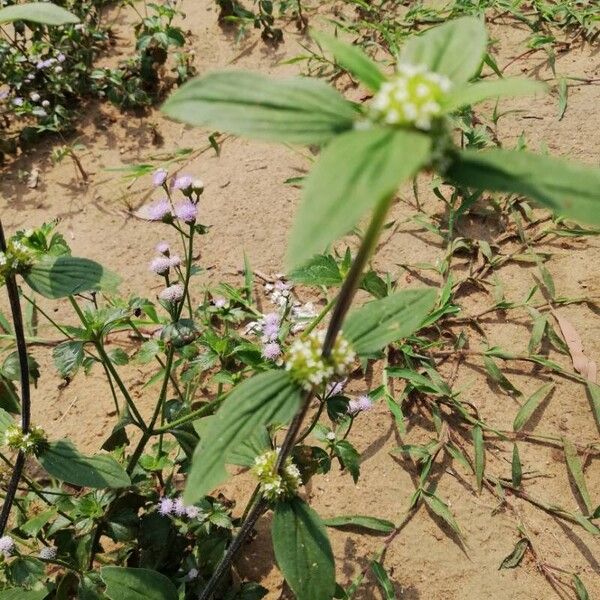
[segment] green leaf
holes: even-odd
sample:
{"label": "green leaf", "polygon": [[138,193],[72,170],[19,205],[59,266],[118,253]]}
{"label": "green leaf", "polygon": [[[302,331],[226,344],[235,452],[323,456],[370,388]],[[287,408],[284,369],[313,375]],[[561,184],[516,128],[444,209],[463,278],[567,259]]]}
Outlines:
{"label": "green leaf", "polygon": [[462,17],[430,29],[420,35],[411,37],[401,49],[399,60],[399,64],[424,65],[431,71],[445,75],[456,84],[463,83],[472,78],[477,72],[482,62],[487,45],[487,34],[484,23],[480,18],[472,17]]}
{"label": "green leaf", "polygon": [[84,346],[83,342],[77,341],[68,341],[60,344],[54,348],[52,354],[54,363],[60,376],[64,378],[73,377],[83,362],[84,356]]}
{"label": "green leaf", "polygon": [[17,414],[20,413],[20,402],[16,387],[12,382],[12,381],[0,375],[0,408],[8,412]]}
{"label": "green leaf", "polygon": [[386,197],[393,194],[402,181],[410,177],[429,161],[431,144],[430,137],[417,132],[377,127],[347,132],[339,136],[326,147],[306,179],[301,202],[294,221],[287,254],[287,264],[291,269],[303,264],[316,253],[323,252],[327,245],[352,229],[364,215]]}
{"label": "green leaf", "polygon": [[338,286],[344,281],[338,265],[332,255],[315,255],[306,263],[289,273],[289,279],[297,283],[313,286]]}
{"label": "green leaf", "polygon": [[311,35],[317,42],[321,46],[332,53],[337,63],[344,69],[353,75],[367,87],[374,92],[378,91],[381,85],[386,79],[379,69],[375,62],[368,57],[363,51],[356,46],[342,42],[337,38],[322,32],[312,31]]}
{"label": "green leaf", "polygon": [[568,100],[568,87],[566,78],[561,77],[558,84],[558,121],[562,120],[565,114],[567,108]]}
{"label": "green leaf", "polygon": [[[230,451],[227,458],[227,462],[234,465],[249,467],[253,466],[257,456],[263,453],[271,448],[271,442],[266,427],[261,427],[254,434]],[[208,417],[213,420],[216,417]]]}
{"label": "green leaf", "polygon": [[485,449],[482,428],[477,424],[472,431],[472,435],[474,447],[474,452],[475,458],[474,462],[476,479],[478,490],[481,493],[485,466]]}
{"label": "green leaf", "polygon": [[521,463],[520,456],[517,444],[513,444],[513,449],[511,469],[511,477],[513,486],[518,488],[521,484],[522,478],[522,467]]}
{"label": "green leaf", "polygon": [[570,440],[563,437],[562,439],[565,458],[570,474],[586,507],[588,514],[592,512],[593,507],[585,479],[581,462],[579,458],[577,450]]}
{"label": "green leaf", "polygon": [[597,427],[600,429],[600,386],[592,382],[588,381],[586,384],[588,395],[592,408],[596,422]]}
{"label": "green leaf", "polygon": [[323,520],[323,524],[329,527],[340,528],[357,528],[384,533],[390,533],[396,528],[393,522],[369,516],[355,515],[350,515],[348,516],[343,516],[335,517]]}
{"label": "green leaf", "polygon": [[432,511],[446,522],[456,534],[462,537],[462,533],[456,521],[447,504],[438,497],[430,492],[423,490],[422,493],[424,500]]}
{"label": "green leaf", "polygon": [[522,394],[504,375],[490,356],[485,355],[483,358],[486,371],[491,380],[493,381],[510,395],[521,396]]}
{"label": "green leaf", "polygon": [[434,308],[436,300],[436,290],[431,288],[404,290],[381,299],[370,302],[349,314],[343,327],[343,334],[358,354],[370,354],[376,352],[391,343],[409,336],[417,331],[430,311]]}
{"label": "green leaf", "polygon": [[537,390],[523,403],[516,416],[513,423],[513,431],[520,431],[525,425],[535,411],[548,395],[551,393],[555,386],[553,383],[548,383],[543,385]]}
{"label": "green leaf", "polygon": [[475,83],[457,87],[451,90],[445,100],[443,105],[444,109],[450,112],[458,109],[462,107],[475,104],[491,98],[496,98],[506,96],[513,96],[532,95],[538,93],[546,92],[546,86],[540,82],[528,79],[499,79],[492,81],[479,81]]}
{"label": "green leaf", "polygon": [[335,589],[335,573],[334,558],[329,540],[320,517],[298,496],[287,502],[281,502],[275,506],[272,528],[272,539],[276,560],[288,584],[298,600],[331,600]]}
{"label": "green leaf", "polygon": [[396,600],[397,598],[395,592],[394,587],[386,571],[380,562],[374,561],[371,563],[371,567],[383,594],[383,598],[386,600]]}
{"label": "green leaf", "polygon": [[52,508],[38,514],[31,518],[23,524],[19,526],[19,530],[28,535],[29,536],[36,537],[45,525],[57,515],[57,508]]}
{"label": "green leaf", "polygon": [[529,540],[525,538],[520,538],[517,542],[512,552],[506,557],[505,557],[500,565],[499,569],[505,569],[516,568],[520,563],[523,558],[526,551],[529,545]]}
{"label": "green leaf", "polygon": [[87,291],[113,291],[119,284],[120,278],[112,272],[106,270],[98,263],[88,259],[65,255],[56,257],[47,257],[38,263],[34,264],[24,276],[25,280],[32,289],[46,298],[55,299],[61,298]]}
{"label": "green leaf", "polygon": [[49,594],[48,590],[43,589],[41,590],[27,590],[23,588],[11,588],[0,591],[0,600],[44,600]]}
{"label": "green leaf", "polygon": [[81,454],[69,440],[60,440],[55,442],[50,442],[47,448],[43,450],[37,458],[46,471],[52,476],[60,480],[73,485],[95,488],[120,488],[129,486],[131,482],[126,472],[116,460],[108,455],[85,456]]}
{"label": "green leaf", "polygon": [[273,422],[283,424],[289,422],[298,409],[300,402],[300,390],[286,371],[272,370],[255,376],[238,385],[225,400],[215,415],[212,426],[202,438],[195,451],[184,495],[184,501],[188,504],[194,504],[228,477],[225,468],[227,458],[232,451],[261,428]]}
{"label": "green leaf", "polygon": [[139,568],[128,568],[112,566],[107,566],[100,569],[101,576],[106,585],[105,595],[112,600],[178,600],[179,596],[175,587],[166,576],[154,570]]}
{"label": "green leaf", "polygon": [[445,175],[457,185],[485,190],[513,193],[528,197],[539,202],[560,215],[579,221],[600,224],[600,201],[597,191],[600,187],[600,169],[587,167],[567,162],[560,159],[532,154],[527,152],[493,149],[484,151],[464,150],[457,153]]}
{"label": "green leaf", "polygon": [[572,579],[573,585],[575,589],[577,597],[577,600],[590,600],[590,597],[582,581],[577,574],[573,574]]}
{"label": "green leaf", "polygon": [[206,126],[230,133],[256,138],[302,144],[321,144],[338,134],[351,128],[357,113],[351,104],[332,88],[321,81],[305,78],[274,80],[256,73],[236,71],[226,71],[191,80],[171,95],[161,109],[170,117],[197,126]]}
{"label": "green leaf", "polygon": [[76,16],[63,8],[49,2],[33,2],[31,3],[17,4],[0,9],[0,23],[7,23],[17,21],[26,21],[50,25],[63,25],[73,23],[77,23],[81,20]]}
{"label": "green leaf", "polygon": [[352,476],[354,483],[357,483],[360,473],[360,456],[358,452],[348,440],[341,440],[336,442],[333,448],[335,455],[339,458],[343,465]]}

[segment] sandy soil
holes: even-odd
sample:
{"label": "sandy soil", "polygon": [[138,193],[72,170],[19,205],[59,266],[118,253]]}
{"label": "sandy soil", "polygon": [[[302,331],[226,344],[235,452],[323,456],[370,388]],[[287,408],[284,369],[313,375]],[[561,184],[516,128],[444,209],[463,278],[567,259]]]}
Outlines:
{"label": "sandy soil", "polygon": [[[128,217],[128,209],[141,205],[152,193],[148,180],[131,183],[106,169],[145,162],[152,156],[168,155],[181,148],[195,148],[193,159],[176,167],[205,180],[201,220],[213,227],[202,248],[200,262],[207,271],[197,284],[196,294],[213,280],[229,279],[241,265],[244,250],[255,268],[266,273],[281,272],[286,236],[300,192],[283,182],[309,167],[305,152],[229,138],[224,141],[220,158],[208,146],[207,133],[167,121],[157,111],[144,118],[125,116],[106,105],[85,108],[81,127],[82,161],[91,176],[88,186],[79,182],[69,161],[53,166],[49,158],[51,141],[22,156],[0,175],[0,205],[3,221],[8,231],[58,217],[75,254],[95,259],[124,276],[123,291],[154,295],[157,284],[145,267],[156,242],[165,237],[163,228]],[[435,466],[439,493],[451,507],[464,533],[464,544],[424,506],[408,520],[388,550],[384,561],[397,585],[398,597],[407,600],[472,600],[486,597],[501,600],[541,600],[554,597],[551,587],[530,556],[515,570],[497,570],[518,539],[517,525],[524,524],[541,560],[580,574],[592,598],[600,596],[600,542],[580,528],[563,523],[518,498],[509,498],[514,510],[499,508],[497,499],[486,490],[477,494],[472,477],[460,467],[443,461]],[[352,439],[364,454],[361,479],[355,487],[345,472],[315,479],[307,493],[321,515],[368,514],[402,523],[414,485],[416,466],[388,454],[398,444],[422,442],[434,436],[417,406],[410,409],[408,434],[400,440],[386,407],[381,404],[361,417]],[[501,103],[504,110],[521,109],[499,120],[498,135],[509,148],[523,131],[532,150],[546,145],[550,152],[598,165],[600,154],[600,138],[595,132],[600,121],[600,96],[597,85],[570,86],[566,116],[559,122],[556,96]],[[99,370],[60,390],[45,348],[36,347],[34,353],[46,369],[34,396],[34,419],[45,426],[53,437],[67,436],[89,452],[99,447],[113,421],[112,400]],[[217,11],[210,0],[187,1],[185,27],[192,31],[199,74],[217,68],[251,69],[279,75],[295,73],[296,67],[277,64],[300,53],[301,35],[288,26],[285,44],[276,49],[265,46],[254,32],[240,45],[217,25]],[[599,438],[583,386],[513,362],[506,372],[527,396],[546,380],[556,379],[557,390],[536,415],[536,432],[566,436],[583,446]],[[536,476],[526,482],[527,493],[546,502],[579,511],[560,447],[522,442],[520,448],[525,471]],[[552,255],[547,265],[562,295],[599,294],[597,273],[600,246],[595,238],[540,247]],[[519,407],[514,400],[489,385],[478,357],[469,357],[457,371],[456,386],[493,426],[508,430]],[[400,265],[436,261],[444,251],[430,234],[416,225],[403,226],[383,245],[374,263],[378,269],[411,278]],[[482,347],[486,341],[512,351],[526,350],[530,324],[525,313],[493,314],[481,321],[482,333],[465,327],[472,348]],[[267,517],[238,563],[241,575],[259,580],[271,590],[269,598],[287,597],[271,556]],[[369,555],[383,544],[384,538],[332,531],[340,583],[347,583],[368,565]],[[579,331],[589,357],[600,359],[600,322],[591,306],[583,304],[559,309]],[[592,78],[600,77],[598,46],[578,48],[556,58],[558,74]],[[501,65],[522,52],[527,33],[513,22],[492,26]],[[499,271],[508,299],[522,298],[534,282],[535,269],[511,262]],[[487,470],[496,475],[509,476],[511,444],[488,445]],[[127,376],[141,405],[147,410],[154,398],[144,386],[147,370],[130,365]],[[552,75],[540,54],[513,63],[507,73],[517,74],[525,70],[543,79]],[[590,456],[585,464],[588,487],[596,504],[600,503],[600,460]],[[493,220],[475,219],[464,225],[469,235],[489,240],[499,233]],[[493,302],[485,292],[472,292],[461,297],[466,315],[477,312]],[[127,40],[132,16],[124,10],[114,15],[121,38],[114,52],[128,54]],[[224,487],[228,496],[245,497],[251,488],[243,476]],[[35,168],[40,169],[39,186],[31,191],[15,174]],[[364,599],[382,597],[371,577],[358,596]],[[392,216],[402,219],[415,213],[409,205],[399,202]],[[425,208],[433,214],[443,212],[436,200],[425,196]],[[368,389],[370,382],[354,381],[351,390],[358,392]],[[570,369],[567,356],[550,356]],[[447,364],[441,370],[449,377],[455,365]],[[163,143],[155,145],[157,130]],[[371,386],[379,385],[376,372]]]}

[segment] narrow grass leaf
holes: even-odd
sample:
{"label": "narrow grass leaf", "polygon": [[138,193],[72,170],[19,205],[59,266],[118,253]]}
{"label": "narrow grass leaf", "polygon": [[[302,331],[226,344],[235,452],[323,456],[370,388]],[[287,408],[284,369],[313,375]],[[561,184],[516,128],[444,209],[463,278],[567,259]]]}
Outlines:
{"label": "narrow grass leaf", "polygon": [[298,600],[331,600],[335,589],[335,568],[333,554],[326,530],[318,514],[299,497],[294,497],[291,501],[278,503],[275,508],[272,526],[272,539],[275,557],[285,579]]}
{"label": "narrow grass leaf", "polygon": [[488,356],[484,356],[483,358],[486,371],[491,380],[510,395],[519,396],[523,395],[520,390],[519,390],[506,378],[492,358]]}
{"label": "narrow grass leaf", "polygon": [[525,538],[520,538],[517,542],[512,552],[508,556],[504,558],[499,567],[499,569],[510,569],[515,568],[519,565],[523,558],[529,546],[529,540]]}
{"label": "narrow grass leaf", "polygon": [[588,514],[592,512],[593,508],[590,495],[587,486],[585,479],[581,462],[578,455],[577,449],[571,441],[563,437],[562,439],[565,458],[569,472],[587,509]]}
{"label": "narrow grass leaf", "polygon": [[582,581],[578,575],[573,574],[572,579],[573,585],[575,589],[577,600],[590,600],[590,597]]}
{"label": "narrow grass leaf", "polygon": [[372,561],[371,567],[383,595],[384,600],[396,600],[397,598],[393,585],[385,569],[381,563],[377,561]]}
{"label": "narrow grass leaf", "polygon": [[589,381],[585,383],[587,388],[589,398],[598,429],[600,429],[600,386],[597,384]]}
{"label": "narrow grass leaf", "polygon": [[287,265],[290,270],[302,265],[315,254],[323,252],[328,244],[350,231],[368,211],[372,209],[384,198],[394,193],[401,183],[412,176],[429,161],[431,144],[430,138],[418,132],[379,127],[366,130],[356,130],[344,133],[331,142],[323,151],[306,180],[301,201],[291,233],[287,255]]}
{"label": "narrow grass leaf", "polygon": [[522,466],[519,451],[516,442],[513,446],[512,460],[511,467],[511,477],[513,486],[517,488],[520,487],[522,480]]}
{"label": "narrow grass leaf", "polygon": [[308,78],[296,78],[284,80],[275,80],[257,73],[237,71],[216,72],[189,81],[169,97],[162,109],[169,117],[196,126],[204,126],[238,135],[267,140],[304,144],[322,144],[342,132],[352,128],[357,112],[351,103],[347,101],[335,90],[321,81]]}
{"label": "narrow grass leaf", "polygon": [[532,154],[524,151],[513,151],[497,149],[482,151],[464,150],[457,153],[445,175],[456,185],[478,189],[519,194],[537,201],[558,214],[579,221],[599,225],[600,221],[600,199],[596,191],[600,188],[600,169],[571,163],[557,158]]}
{"label": "narrow grass leaf", "polygon": [[348,516],[340,516],[327,519],[323,519],[323,524],[329,527],[340,528],[355,528],[389,534],[396,528],[393,522],[369,516],[355,515],[350,515]]}
{"label": "narrow grass leaf", "polygon": [[485,449],[482,428],[478,425],[472,429],[472,436],[474,447],[474,462],[476,479],[478,491],[481,492],[485,467]]}
{"label": "narrow grass leaf", "polygon": [[196,448],[184,494],[184,501],[189,505],[199,500],[227,478],[225,464],[231,452],[263,427],[274,422],[282,424],[289,422],[298,409],[300,402],[300,390],[285,371],[274,370],[260,374],[245,381],[236,387],[226,399],[217,412],[210,427]]}
{"label": "narrow grass leaf", "polygon": [[356,46],[344,42],[335,37],[323,32],[312,31],[311,35],[317,42],[321,46],[330,52],[334,57],[337,64],[354,76],[372,91],[376,92],[385,80],[385,76],[381,72],[375,62],[368,57],[361,49]]}
{"label": "narrow grass leaf", "polygon": [[519,431],[524,427],[535,411],[549,394],[550,394],[556,385],[553,383],[548,383],[543,385],[530,396],[523,404],[517,413],[513,423],[513,431]]}
{"label": "narrow grass leaf", "polygon": [[558,84],[558,120],[561,121],[564,117],[567,108],[568,102],[568,91],[567,78],[561,77]]}
{"label": "narrow grass leaf", "polygon": [[431,510],[437,515],[445,521],[458,536],[462,537],[462,532],[447,504],[438,497],[430,492],[423,490],[422,494],[425,501]]}

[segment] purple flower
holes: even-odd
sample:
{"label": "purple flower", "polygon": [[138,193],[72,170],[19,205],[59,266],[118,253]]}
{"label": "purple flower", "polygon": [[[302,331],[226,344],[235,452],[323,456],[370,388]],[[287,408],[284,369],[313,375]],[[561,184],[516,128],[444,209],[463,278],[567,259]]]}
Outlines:
{"label": "purple flower", "polygon": [[280,322],[280,315],[276,312],[272,312],[263,316],[263,323],[266,325],[275,325],[279,326]]}
{"label": "purple flower", "polygon": [[177,498],[174,502],[173,506],[173,510],[174,514],[180,517],[185,515],[186,513],[186,508],[181,498]]}
{"label": "purple flower", "polygon": [[183,221],[187,223],[191,223],[195,222],[197,215],[197,208],[195,204],[188,200],[187,200],[175,206],[175,213],[178,218]]}
{"label": "purple flower", "polygon": [[168,174],[167,170],[163,168],[158,168],[153,174],[152,180],[155,187],[159,187],[163,185],[167,178]]}
{"label": "purple flower", "polygon": [[187,581],[191,581],[195,579],[199,576],[199,570],[195,568],[191,568],[186,575],[186,579]]}
{"label": "purple flower", "polygon": [[170,302],[174,303],[179,301],[183,298],[184,292],[184,287],[180,284],[175,284],[166,288],[159,293],[159,297],[161,300]]}
{"label": "purple flower", "polygon": [[1,537],[0,538],[0,552],[3,553],[5,557],[10,556],[14,550],[15,544],[11,536],[6,535]]}
{"label": "purple flower", "polygon": [[0,92],[0,100],[3,100],[7,98],[9,94],[10,93],[6,90],[4,90]]}
{"label": "purple flower", "polygon": [[172,514],[174,506],[173,500],[167,497],[163,497],[159,499],[158,508],[158,513],[163,516],[167,516]]}
{"label": "purple flower", "polygon": [[265,323],[263,326],[263,339],[266,341],[272,341],[278,337],[279,331],[279,325],[274,323]]}
{"label": "purple flower", "polygon": [[372,408],[373,402],[368,395],[362,395],[357,398],[350,400],[348,404],[348,408],[347,412],[351,415],[355,415],[363,411],[367,411]]}
{"label": "purple flower", "polygon": [[148,219],[152,221],[162,221],[165,217],[170,216],[171,212],[171,208],[168,199],[162,199],[155,202],[149,206],[147,210],[148,214]]}
{"label": "purple flower", "polygon": [[227,305],[227,299],[226,299],[222,297],[216,297],[212,299],[212,301],[213,305],[218,308],[225,308]]}
{"label": "purple flower", "polygon": [[167,274],[170,268],[171,264],[171,259],[165,256],[156,257],[151,261],[149,269],[153,272],[158,275],[163,275]]}
{"label": "purple flower", "polygon": [[169,254],[169,245],[166,241],[162,241],[157,244],[155,250],[156,248],[156,251],[162,254],[167,255]]}
{"label": "purple flower", "polygon": [[272,360],[276,360],[281,354],[281,348],[277,342],[271,342],[264,345],[262,351],[262,355],[265,359]]}
{"label": "purple flower", "polygon": [[344,380],[334,383],[330,383],[327,389],[327,396],[333,396],[342,394],[347,381],[345,378]]}
{"label": "purple flower", "polygon": [[57,554],[57,548],[52,546],[46,546],[42,548],[41,547],[39,554],[39,558],[43,559],[44,560],[53,560],[56,558]]}
{"label": "purple flower", "polygon": [[23,98],[19,97],[15,97],[12,101],[13,104],[18,107],[23,106],[24,102]]}
{"label": "purple flower", "polygon": [[194,519],[198,517],[200,513],[200,509],[197,507],[193,505],[189,506],[186,506],[185,509],[186,516],[191,519]]}
{"label": "purple flower", "polygon": [[175,268],[180,266],[182,261],[181,262],[181,258],[177,255],[173,256],[169,258],[170,267]]}
{"label": "purple flower", "polygon": [[62,63],[66,60],[66,56],[62,53],[59,53],[57,57],[57,61],[60,63]]}
{"label": "purple flower", "polygon": [[180,190],[183,192],[191,191],[193,184],[193,178],[188,175],[183,175],[176,178],[173,184],[173,188]]}

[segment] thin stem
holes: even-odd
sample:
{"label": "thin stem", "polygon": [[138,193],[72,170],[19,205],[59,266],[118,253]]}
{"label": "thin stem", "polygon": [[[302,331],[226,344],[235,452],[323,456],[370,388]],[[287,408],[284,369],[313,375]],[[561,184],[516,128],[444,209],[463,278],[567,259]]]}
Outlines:
{"label": "thin stem", "polygon": [[[24,434],[28,432],[30,427],[31,407],[31,402],[29,380],[29,370],[24,329],[18,289],[14,273],[9,272],[5,275],[5,279],[12,317],[20,368],[21,396],[21,427]],[[17,457],[12,475],[8,485],[5,500],[0,513],[0,536],[4,534],[25,462],[25,455],[21,450]],[[6,252],[6,242],[2,225],[0,220],[0,251]]]}
{"label": "thin stem", "polygon": [[191,306],[191,302],[189,296],[189,282],[191,277],[191,273],[193,258],[194,225],[192,224],[190,227],[189,241],[187,251],[186,271],[184,281],[184,291],[183,298],[178,309],[176,321],[180,319],[186,298],[188,302],[190,314],[190,318],[193,318],[193,310]]}

